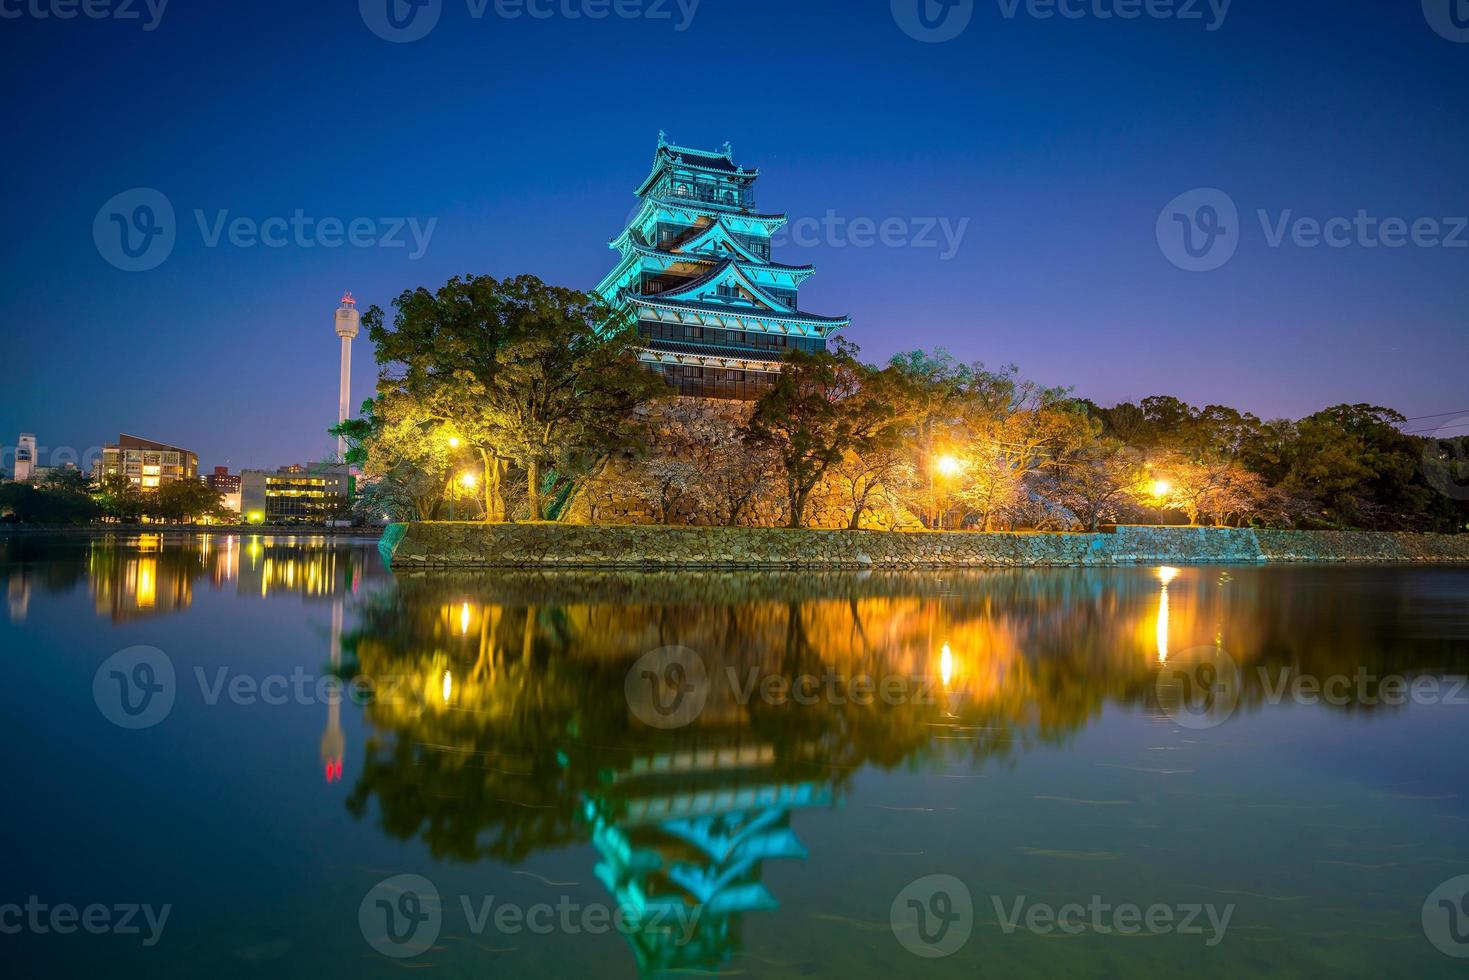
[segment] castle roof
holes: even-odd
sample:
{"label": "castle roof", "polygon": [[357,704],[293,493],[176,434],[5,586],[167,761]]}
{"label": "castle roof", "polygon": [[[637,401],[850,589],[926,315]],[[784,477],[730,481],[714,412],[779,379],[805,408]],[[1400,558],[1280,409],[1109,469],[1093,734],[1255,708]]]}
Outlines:
{"label": "castle roof", "polygon": [[731,145],[727,141],[717,152],[676,145],[668,141],[666,133],[660,133],[652,171],[635,193],[639,196],[646,194],[663,172],[673,166],[687,167],[739,179],[752,181],[760,175],[758,169],[746,169],[733,162]]}

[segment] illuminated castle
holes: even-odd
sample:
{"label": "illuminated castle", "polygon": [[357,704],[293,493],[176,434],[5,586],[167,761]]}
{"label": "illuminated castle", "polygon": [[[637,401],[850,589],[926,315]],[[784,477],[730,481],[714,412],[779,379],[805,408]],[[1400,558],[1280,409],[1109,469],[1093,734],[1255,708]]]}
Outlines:
{"label": "illuminated castle", "polygon": [[610,245],[622,258],[596,291],[632,323],[643,341],[638,356],[650,368],[664,375],[684,396],[757,399],[779,372],[778,360],[789,350],[824,351],[827,337],[851,322],[845,317],[826,317],[800,311],[798,289],[814,271],[814,267],[784,265],[771,260],[771,237],[788,220],[786,215],[757,212],[752,191],[760,172],[735,164],[729,144],[714,152],[675,146],[661,132],[652,171],[636,192],[641,202],[627,228]]}

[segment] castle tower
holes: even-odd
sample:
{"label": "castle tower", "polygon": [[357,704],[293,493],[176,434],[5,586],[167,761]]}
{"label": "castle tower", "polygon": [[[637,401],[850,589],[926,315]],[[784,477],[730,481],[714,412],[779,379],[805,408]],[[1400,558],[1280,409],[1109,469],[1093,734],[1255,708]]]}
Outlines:
{"label": "castle tower", "polygon": [[[349,291],[344,294],[335,316],[335,331],[341,342],[341,355],[339,409],[339,423],[345,422],[351,415],[350,382],[351,358],[351,344],[360,331],[360,317],[353,294]],[[339,462],[345,462],[347,450],[346,439],[339,436],[337,454]]]}
{"label": "castle tower", "polygon": [[638,355],[646,366],[664,375],[684,396],[757,399],[777,377],[779,359],[789,350],[824,351],[827,337],[851,322],[845,317],[826,317],[800,311],[798,289],[815,268],[780,264],[771,260],[771,236],[788,220],[786,215],[757,212],[752,190],[760,171],[736,165],[728,142],[717,153],[676,146],[661,132],[652,171],[636,192],[642,203],[627,227],[610,245],[622,257],[596,292],[634,324],[642,341]]}

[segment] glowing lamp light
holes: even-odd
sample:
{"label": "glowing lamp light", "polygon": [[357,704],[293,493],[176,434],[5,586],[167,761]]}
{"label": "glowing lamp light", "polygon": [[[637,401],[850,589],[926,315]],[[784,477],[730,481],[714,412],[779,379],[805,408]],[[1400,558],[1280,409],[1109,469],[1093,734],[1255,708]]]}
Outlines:
{"label": "glowing lamp light", "polygon": [[963,467],[961,461],[954,456],[945,454],[938,457],[935,462],[935,467],[938,473],[946,477],[953,477],[959,475],[962,471]]}
{"label": "glowing lamp light", "polygon": [[475,474],[470,472],[466,472],[461,476],[460,481],[465,488],[471,490],[475,488],[477,484],[477,478]]}
{"label": "glowing lamp light", "polygon": [[460,441],[458,437],[449,437],[448,444],[451,449],[457,449],[460,445]]}
{"label": "glowing lamp light", "polygon": [[1151,493],[1156,498],[1166,498],[1173,490],[1173,484],[1167,480],[1160,479],[1155,481],[1151,484]]}

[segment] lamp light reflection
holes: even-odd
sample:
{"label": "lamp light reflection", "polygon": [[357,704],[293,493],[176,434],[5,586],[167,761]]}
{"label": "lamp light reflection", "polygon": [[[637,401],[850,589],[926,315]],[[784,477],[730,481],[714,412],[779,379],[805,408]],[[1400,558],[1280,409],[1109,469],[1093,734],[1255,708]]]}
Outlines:
{"label": "lamp light reflection", "polygon": [[943,684],[947,689],[952,679],[954,671],[953,654],[949,644],[945,643],[942,647],[940,657],[940,676]]}
{"label": "lamp light reflection", "polygon": [[1170,603],[1169,586],[1180,574],[1180,570],[1170,566],[1164,566],[1158,570],[1158,577],[1161,584],[1159,608],[1156,627],[1157,654],[1159,663],[1167,663],[1169,651]]}
{"label": "lamp light reflection", "polygon": [[447,669],[444,673],[442,681],[442,699],[446,705],[450,701],[452,694],[452,672]]}

